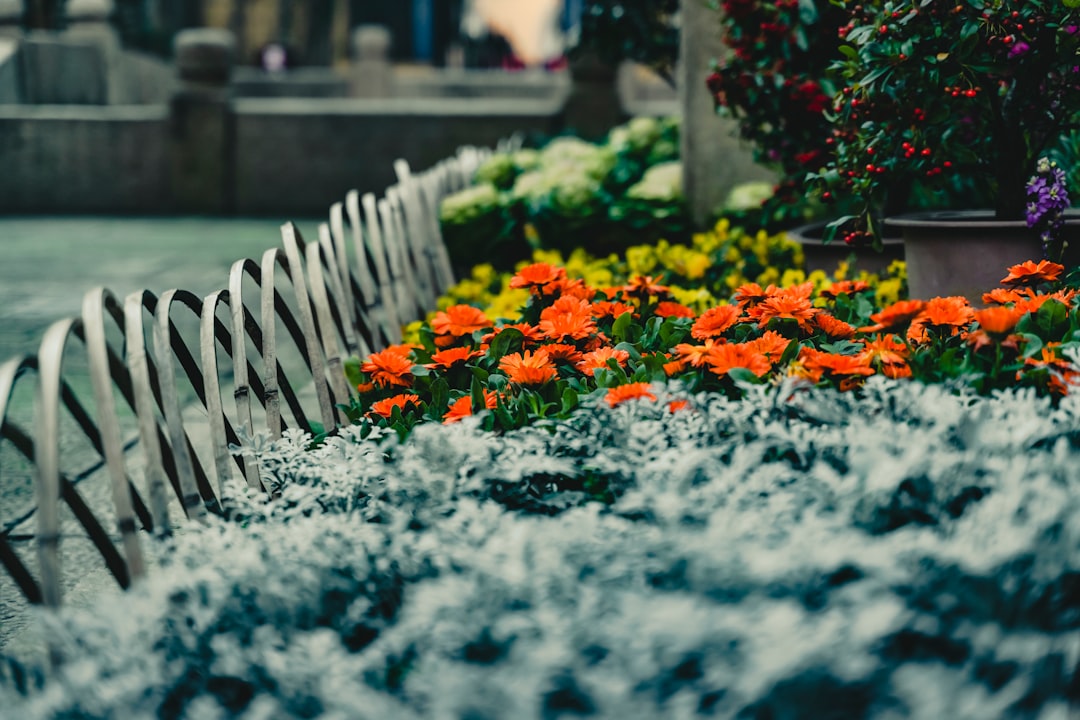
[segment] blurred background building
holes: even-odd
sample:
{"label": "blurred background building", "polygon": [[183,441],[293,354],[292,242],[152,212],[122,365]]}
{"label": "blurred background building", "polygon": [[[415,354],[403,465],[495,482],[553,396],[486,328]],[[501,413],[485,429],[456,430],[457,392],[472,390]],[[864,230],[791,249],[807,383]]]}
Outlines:
{"label": "blurred background building", "polygon": [[[348,62],[350,29],[371,23],[385,26],[393,36],[392,58],[395,62],[428,64],[436,66],[499,67],[504,58],[497,50],[501,45],[490,32],[494,27],[513,43],[527,62],[551,60],[562,54],[564,34],[572,34],[580,21],[584,0],[308,0],[114,0],[116,25],[125,45],[163,56],[170,55],[172,39],[182,29],[205,26],[229,29],[237,39],[240,63],[259,65],[262,50],[269,45],[285,46],[294,65],[319,66],[339,65]],[[26,29],[64,29],[68,6],[81,0],[24,0],[24,11],[22,24]]]}

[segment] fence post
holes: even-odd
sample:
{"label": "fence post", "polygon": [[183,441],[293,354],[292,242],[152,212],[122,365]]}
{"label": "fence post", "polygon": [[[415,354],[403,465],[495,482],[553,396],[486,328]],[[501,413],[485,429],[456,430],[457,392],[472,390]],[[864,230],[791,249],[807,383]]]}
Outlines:
{"label": "fence post", "polygon": [[20,38],[23,34],[22,28],[23,6],[22,0],[0,0],[0,38]]}
{"label": "fence post", "polygon": [[352,46],[354,62],[351,72],[351,96],[369,98],[376,97],[390,97],[393,93],[393,70],[390,60],[390,52],[392,37],[388,28],[380,25],[361,25],[354,30],[352,36]]}
{"label": "fence post", "polygon": [[189,212],[230,212],[234,206],[234,174],[235,138],[230,79],[235,53],[235,41],[228,30],[201,28],[181,31],[175,39],[175,55],[180,84],[170,103],[170,148],[172,201],[175,210]]}

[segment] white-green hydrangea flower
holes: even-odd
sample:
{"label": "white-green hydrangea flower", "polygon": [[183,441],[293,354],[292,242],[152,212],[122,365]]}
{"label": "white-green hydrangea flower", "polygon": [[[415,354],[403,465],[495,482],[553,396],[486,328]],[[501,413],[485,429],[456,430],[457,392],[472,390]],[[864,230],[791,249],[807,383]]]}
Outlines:
{"label": "white-green hydrangea flower", "polygon": [[773,185],[768,182],[758,181],[740,184],[732,189],[724,205],[724,209],[730,211],[742,211],[760,208],[763,202],[773,195]]}
{"label": "white-green hydrangea flower", "polygon": [[482,183],[453,194],[444,199],[440,207],[440,220],[446,224],[465,224],[476,219],[498,207],[499,203],[499,194],[496,188],[489,183]]}
{"label": "white-green hydrangea flower", "polygon": [[627,198],[657,201],[677,201],[683,198],[682,179],[682,162],[666,162],[654,166],[647,171],[639,182],[627,190]]}

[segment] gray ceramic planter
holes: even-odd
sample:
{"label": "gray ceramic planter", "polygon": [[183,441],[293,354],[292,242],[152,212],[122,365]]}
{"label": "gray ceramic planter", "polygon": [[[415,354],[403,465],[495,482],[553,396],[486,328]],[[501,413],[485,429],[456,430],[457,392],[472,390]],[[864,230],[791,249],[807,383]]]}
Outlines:
{"label": "gray ceramic planter", "polygon": [[[912,214],[889,218],[889,223],[901,230],[905,244],[910,297],[925,299],[942,296],[963,295],[976,304],[981,304],[981,294],[999,286],[1009,267],[1027,260],[1043,259],[1042,245],[1036,233],[1028,228],[1024,220],[1005,221],[995,219],[992,211],[939,211]],[[1065,260],[1066,264],[1075,264],[1074,257],[1080,247],[1080,217],[1067,221],[1065,234],[1073,249]]]}
{"label": "gray ceramic planter", "polygon": [[823,240],[827,222],[821,222],[795,228],[787,231],[788,235],[802,245],[807,273],[820,269],[831,276],[841,261],[854,260],[852,268],[856,272],[864,270],[870,273],[882,274],[894,260],[905,260],[903,240],[899,237],[883,237],[883,248],[880,252],[868,247],[852,247],[837,239],[828,243]]}

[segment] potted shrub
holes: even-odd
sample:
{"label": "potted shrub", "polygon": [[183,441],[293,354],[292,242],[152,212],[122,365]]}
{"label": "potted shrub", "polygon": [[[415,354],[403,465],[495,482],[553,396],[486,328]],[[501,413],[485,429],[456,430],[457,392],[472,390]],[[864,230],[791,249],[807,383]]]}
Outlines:
{"label": "potted shrub", "polygon": [[757,162],[776,171],[779,181],[771,195],[761,204],[760,221],[766,228],[795,227],[789,233],[804,246],[808,266],[835,268],[837,259],[855,251],[859,266],[874,271],[904,257],[901,238],[887,238],[879,255],[866,248],[825,245],[825,219],[854,211],[828,194],[822,199],[808,191],[807,173],[816,173],[833,159],[832,125],[827,115],[838,87],[827,71],[840,56],[840,28],[848,22],[848,11],[828,1],[723,0],[720,5],[723,42],[732,50],[728,56],[718,61],[707,83],[719,113],[736,119],[740,137],[750,142]]}
{"label": "potted shrub", "polygon": [[917,298],[951,293],[977,297],[977,290],[998,280],[999,268],[1048,253],[1054,259],[1061,257],[1061,242],[1044,249],[1038,230],[1026,227],[1027,185],[1041,156],[1059,142],[1080,107],[1080,14],[1073,0],[962,0],[946,2],[929,1],[850,4],[849,21],[839,29],[847,43],[835,68],[845,85],[835,96],[835,158],[820,176],[830,193],[845,193],[858,200],[858,210],[835,225],[848,240],[874,240],[881,234],[873,218],[884,208],[910,207],[910,198],[919,193],[940,193],[969,205],[987,203],[993,208],[979,213],[942,213],[897,219],[904,232],[911,292]]}

